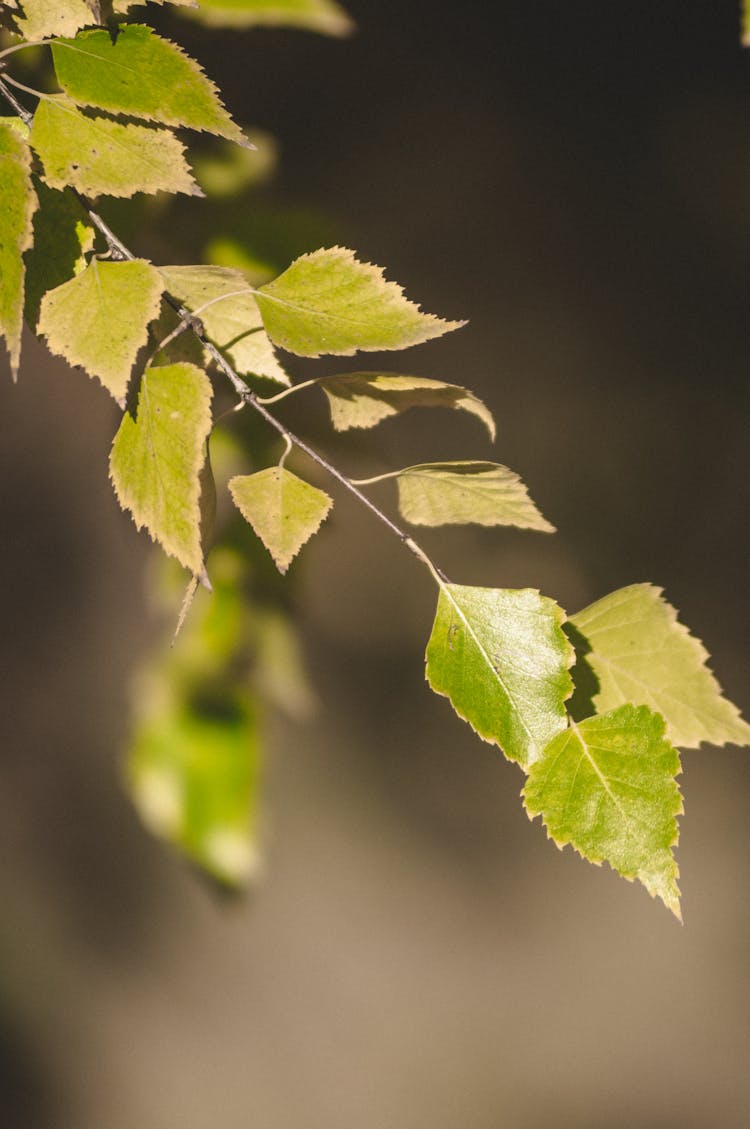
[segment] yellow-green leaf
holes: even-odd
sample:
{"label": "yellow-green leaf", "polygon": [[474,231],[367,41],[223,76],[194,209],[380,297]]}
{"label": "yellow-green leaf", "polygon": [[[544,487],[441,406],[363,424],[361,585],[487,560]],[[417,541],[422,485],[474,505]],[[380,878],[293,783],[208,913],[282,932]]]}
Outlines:
{"label": "yellow-green leaf", "polygon": [[160,191],[201,195],[185,160],[183,146],[171,131],[144,125],[124,123],[99,115],[81,112],[65,95],[42,98],[37,108],[32,126],[31,143],[42,161],[46,182],[53,188],[73,187],[86,196],[105,195],[128,198],[138,192],[154,193]]}
{"label": "yellow-green leaf", "polygon": [[422,377],[374,372],[356,372],[320,378],[319,384],[328,399],[334,428],[339,431],[355,428],[371,428],[383,420],[414,407],[443,407],[466,411],[475,416],[485,425],[491,440],[495,439],[495,424],[491,412],[481,400],[460,386]]}
{"label": "yellow-green leaf", "polygon": [[273,467],[248,476],[235,476],[229,484],[234,502],[271,554],[280,572],[284,573],[301,548],[319,528],[332,506],[332,499],[327,495],[282,467]]}
{"label": "yellow-green leaf", "polygon": [[288,351],[302,356],[315,357],[323,354],[352,355],[356,352],[400,349],[426,341],[463,326],[464,322],[449,322],[422,311],[404,296],[402,288],[396,283],[386,281],[380,267],[358,261],[351,250],[335,247],[300,256],[281,276],[257,290],[256,296],[266,330],[273,341]]}
{"label": "yellow-green leaf", "polygon": [[[213,593],[199,592],[184,626],[172,648],[161,644],[150,663],[139,673],[134,686],[135,725],[126,770],[128,788],[141,817],[154,833],[167,840],[224,885],[241,889],[254,877],[259,863],[258,817],[260,754],[257,709],[248,688],[250,678],[247,642],[251,627],[241,585],[237,580],[234,557],[227,562],[226,552],[212,561]],[[169,612],[174,620],[174,605],[170,602]]]}
{"label": "yellow-green leaf", "polygon": [[679,754],[665,737],[664,719],[644,706],[625,705],[603,715],[587,719],[554,738],[530,770],[523,796],[530,816],[541,815],[550,837],[560,846],[571,844],[584,858],[595,863],[606,861],[624,878],[640,880],[653,896],[659,897],[679,919],[680,914],[677,866],[672,853],[678,839],[677,817],[683,809],[676,777],[680,771]]}
{"label": "yellow-green leaf", "polygon": [[723,696],[719,684],[707,665],[709,656],[703,645],[677,618],[677,611],[662,596],[662,589],[643,582],[617,590],[571,617],[578,651],[577,675],[585,677],[587,668],[592,671],[597,684],[594,689],[593,706],[599,714],[628,702],[647,705],[665,718],[668,738],[679,747],[696,748],[702,743],[750,745],[750,727],[741,717],[737,707]]}
{"label": "yellow-green leaf", "polygon": [[142,377],[136,416],[126,411],[113,445],[110,460],[110,473],[120,505],[131,512],[138,528],[145,527],[153,539],[196,576],[205,575],[200,533],[200,473],[205,457],[205,443],[211,428],[211,384],[203,370],[189,364],[181,364],[146,369]]}
{"label": "yellow-green leaf", "polygon": [[58,80],[65,93],[79,106],[96,108],[115,114],[120,113],[172,126],[182,126],[215,134],[245,144],[245,138],[220,101],[216,87],[205,75],[198,64],[173,43],[159,36],[146,25],[123,25],[114,39],[107,29],[86,30],[73,39],[60,37],[52,45],[52,54]]}
{"label": "yellow-green leaf", "polygon": [[230,27],[279,26],[303,29],[336,36],[346,35],[352,30],[353,24],[340,5],[332,0],[201,0],[196,12],[186,13],[208,25]]}
{"label": "yellow-green leaf", "polygon": [[36,331],[43,295],[78,275],[86,266],[86,256],[94,247],[94,231],[83,208],[71,193],[51,189],[34,177],[34,184],[39,203],[33,225],[33,246],[26,255],[26,289],[25,316],[29,325]]}
{"label": "yellow-green leaf", "polygon": [[160,273],[149,263],[142,260],[119,262],[100,261],[95,258],[83,272],[45,295],[41,304],[38,331],[45,336],[52,352],[65,358],[71,365],[83,367],[91,376],[97,377],[112,395],[120,401],[124,398],[137,354],[146,343],[148,325],[158,312],[164,285]]}
{"label": "yellow-green leaf", "polygon": [[32,244],[33,218],[38,203],[31,179],[31,155],[27,142],[14,130],[0,122],[0,333],[8,346],[12,375],[16,379],[20,358],[24,303],[25,273],[23,254]]}
{"label": "yellow-green leaf", "polygon": [[15,17],[20,34],[27,40],[38,40],[60,35],[74,35],[80,28],[98,22],[91,4],[84,0],[22,0],[21,5],[25,17]]}
{"label": "yellow-green leaf", "polygon": [[575,655],[562,629],[565,614],[555,602],[531,589],[509,590],[462,586],[442,583],[435,620],[427,651],[427,679],[434,692],[447,696],[456,711],[484,740],[498,744],[507,758],[527,767],[540,757],[550,740],[567,725],[565,703],[573,687],[569,669]]}
{"label": "yellow-green leaf", "polygon": [[471,523],[486,526],[508,525],[545,532],[554,532],[554,527],[542,515],[529,496],[526,486],[515,472],[497,463],[469,461],[415,465],[396,472],[400,511],[405,519],[415,525],[434,526]]}
{"label": "yellow-green leaf", "polygon": [[159,268],[165,281],[167,291],[192,311],[198,311],[210,341],[225,354],[239,374],[261,376],[288,386],[289,379],[278,360],[270,340],[264,329],[255,297],[242,273],[232,269],[210,266],[168,266]]}

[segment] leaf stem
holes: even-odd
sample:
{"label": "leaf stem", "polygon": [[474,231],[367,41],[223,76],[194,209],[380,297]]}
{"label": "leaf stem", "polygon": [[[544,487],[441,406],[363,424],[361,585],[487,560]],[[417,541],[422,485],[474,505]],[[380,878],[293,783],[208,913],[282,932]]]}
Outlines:
{"label": "leaf stem", "polygon": [[264,405],[269,405],[274,404],[286,398],[292,394],[318,384],[321,378],[313,378],[287,388],[276,394],[266,397],[258,397],[258,402]]}
{"label": "leaf stem", "polygon": [[[293,445],[305,454],[350,493],[384,525],[426,567],[440,586],[449,583],[448,578],[431,560],[425,551],[401,528],[360,490],[358,486],[318,451],[290,430],[270,412],[253,390],[248,386],[221,352],[206,336],[201,321],[180,302],[165,292],[164,299],[199,340],[208,354],[229,380],[242,403],[246,404],[262,417],[285,441],[288,446]],[[114,233],[93,208],[90,202],[76,190],[70,188],[106,242],[112,258],[121,261],[130,261],[137,258]],[[33,118],[16,100],[0,78],[0,92],[11,105],[18,116],[28,124]],[[301,383],[289,392],[302,388]]]}
{"label": "leaf stem", "polygon": [[12,54],[21,50],[49,45],[54,41],[51,39],[44,39],[37,41],[27,41],[12,45],[0,52],[0,60]]}
{"label": "leaf stem", "polygon": [[5,79],[9,79],[9,75],[4,78],[0,78],[0,92],[13,109],[18,117],[23,121],[25,125],[30,126],[33,121],[33,114],[24,108],[16,99],[11,90],[8,89]]}

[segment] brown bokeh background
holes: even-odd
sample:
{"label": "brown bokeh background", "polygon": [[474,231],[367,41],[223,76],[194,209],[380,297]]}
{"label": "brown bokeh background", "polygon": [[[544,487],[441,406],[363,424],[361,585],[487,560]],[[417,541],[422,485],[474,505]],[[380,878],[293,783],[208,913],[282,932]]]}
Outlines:
{"label": "brown bokeh background", "polygon": [[[685,815],[679,852],[686,924],[681,928],[641,889],[555,849],[519,807],[520,775],[426,690],[421,663],[435,596],[413,559],[345,498],[294,572],[298,616],[322,709],[306,727],[272,723],[265,786],[266,876],[247,902],[227,907],[142,829],[119,785],[130,672],[154,635],[143,584],[149,549],[115,505],[105,467],[118,413],[100,388],[28,341],[19,387],[2,382],[0,507],[3,515],[0,843],[0,1080],[3,1129],[247,1129],[672,1129],[740,1129],[748,1124],[748,754],[707,748],[684,756]],[[657,581],[708,646],[725,689],[748,713],[748,299],[750,276],[750,58],[741,51],[735,2],[635,4],[351,2],[360,33],[347,43],[274,32],[208,34],[162,14],[163,26],[203,58],[237,116],[274,132],[284,148],[277,200],[326,210],[340,240],[386,268],[431,311],[470,318],[469,328],[387,364],[471,386],[497,413],[500,439],[492,451],[471,418],[416,413],[332,446],[311,406],[310,425],[342,467],[367,473],[433,458],[494,457],[520,471],[558,535],[449,529],[422,538],[452,577],[468,583],[540,587],[572,611],[626,582]]]}

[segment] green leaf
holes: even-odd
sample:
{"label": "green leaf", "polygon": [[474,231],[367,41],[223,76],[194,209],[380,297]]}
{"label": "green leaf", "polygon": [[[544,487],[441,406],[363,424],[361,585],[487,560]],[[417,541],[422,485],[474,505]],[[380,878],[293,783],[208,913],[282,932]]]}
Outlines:
{"label": "green leaf", "polygon": [[114,40],[108,30],[88,30],[71,39],[59,38],[51,47],[57,77],[62,88],[73,101],[81,106],[97,108],[115,114],[120,113],[172,126],[182,126],[215,134],[245,144],[244,135],[221,104],[216,87],[204,74],[198,64],[178,47],[143,25],[123,25]]}
{"label": "green leaf", "polygon": [[32,244],[33,218],[38,203],[31,179],[31,154],[27,143],[17,132],[3,123],[0,127],[0,334],[5,340],[9,351],[12,375],[16,380],[20,359],[24,301],[25,273],[23,254]]}
{"label": "green leaf", "polygon": [[486,526],[508,525],[545,532],[554,532],[554,528],[542,515],[530,498],[526,487],[518,475],[507,467],[489,462],[467,461],[415,465],[396,472],[400,510],[404,518],[413,525],[434,526],[471,523]]}
{"label": "green leaf", "polygon": [[328,398],[333,426],[338,432],[354,428],[371,428],[385,419],[414,407],[442,407],[463,410],[477,417],[485,426],[492,441],[495,437],[495,424],[491,413],[484,403],[470,392],[459,386],[421,377],[373,372],[358,372],[321,378],[318,383]]}
{"label": "green leaf", "polygon": [[59,35],[74,35],[81,27],[98,22],[90,5],[84,0],[21,0],[25,18],[16,17],[16,22],[23,38],[29,40],[38,40]]}
{"label": "green leaf", "polygon": [[146,261],[112,262],[94,259],[83,272],[45,295],[41,303],[38,332],[46,337],[50,350],[75,366],[81,366],[92,376],[97,377],[111,394],[120,402],[124,397],[138,352],[146,344],[148,323],[157,315],[163,290],[163,283],[159,272]]}
{"label": "green leaf", "polygon": [[127,785],[142,818],[153,832],[172,843],[217,880],[231,887],[242,887],[254,876],[258,866],[257,818],[260,757],[257,710],[248,690],[248,659],[244,652],[249,627],[241,589],[232,569],[227,577],[224,560],[211,561],[215,584],[213,594],[199,592],[183,630],[171,648],[160,646],[154,659],[139,675],[134,686],[135,730],[127,763]]}
{"label": "green leaf", "polygon": [[138,192],[154,193],[160,191],[201,195],[184,158],[184,147],[169,130],[134,124],[124,124],[106,117],[82,113],[65,95],[42,98],[35,113],[30,140],[43,163],[46,183],[53,188],[73,187],[86,196],[105,195],[128,198]]}
{"label": "green leaf", "polygon": [[332,0],[200,0],[199,9],[189,15],[208,25],[229,27],[280,26],[304,29],[336,36],[346,35],[352,30],[353,24],[342,8]]}
{"label": "green leaf", "polygon": [[679,755],[666,738],[664,720],[645,706],[628,705],[582,722],[556,737],[531,769],[523,794],[530,817],[541,815],[550,837],[561,847],[570,843],[583,857],[595,863],[607,862],[626,879],[638,879],[680,919],[678,869],[671,852],[679,839],[676,817],[684,810],[676,778],[680,771]]}
{"label": "green leaf", "polygon": [[302,546],[315,534],[332,507],[332,499],[327,495],[280,466],[266,469],[248,476],[236,476],[228,483],[235,504],[269,551],[281,573],[285,573]]}
{"label": "green leaf", "polygon": [[585,676],[587,666],[595,677],[593,705],[599,714],[627,702],[644,703],[665,717],[669,739],[678,747],[697,748],[701,743],[750,745],[750,728],[734,705],[722,696],[721,688],[707,665],[709,655],[703,646],[677,618],[677,612],[662,596],[662,589],[643,582],[618,590],[591,605],[571,618],[572,625],[583,638],[578,640],[578,671]]}
{"label": "green leaf", "polygon": [[36,330],[43,296],[82,272],[86,266],[86,255],[93,249],[95,234],[84,210],[72,194],[51,189],[34,177],[34,184],[39,202],[39,208],[34,218],[33,248],[26,254],[26,288],[25,317],[30,326]]}
{"label": "green leaf", "polygon": [[265,377],[285,385],[289,385],[289,379],[278,361],[270,340],[264,329],[257,303],[245,277],[238,271],[222,267],[202,266],[168,266],[160,268],[169,293],[192,311],[200,311],[198,315],[203,323],[208,339],[228,357],[238,373]]}
{"label": "green leaf", "polygon": [[257,290],[257,300],[267,332],[274,342],[290,352],[314,358],[323,354],[351,355],[358,351],[395,350],[426,341],[463,326],[464,322],[449,322],[421,312],[418,306],[407,300],[398,284],[386,281],[381,268],[358,261],[351,250],[335,247],[300,256],[281,276]]}
{"label": "green leaf", "polygon": [[211,428],[211,384],[204,372],[195,366],[185,363],[147,369],[142,378],[136,417],[126,412],[114,441],[110,459],[110,473],[120,505],[131,512],[138,528],[146,527],[151,537],[195,575],[203,577],[205,573],[200,535],[200,472],[205,458],[205,443]]}
{"label": "green leaf", "polygon": [[743,46],[750,46],[750,0],[742,0],[742,42]]}
{"label": "green leaf", "polygon": [[434,692],[447,696],[456,711],[484,740],[498,744],[507,758],[527,767],[540,757],[548,742],[567,725],[565,704],[573,686],[568,670],[573,660],[573,651],[562,629],[565,614],[555,602],[532,589],[516,590],[492,589],[441,583],[437,612],[427,651],[427,679]]}
{"label": "green leaf", "polygon": [[[149,0],[113,0],[112,11],[117,15],[125,15],[131,8],[144,6]],[[193,8],[198,7],[198,0],[150,0],[151,3],[162,5],[169,3],[173,6],[183,6]]]}

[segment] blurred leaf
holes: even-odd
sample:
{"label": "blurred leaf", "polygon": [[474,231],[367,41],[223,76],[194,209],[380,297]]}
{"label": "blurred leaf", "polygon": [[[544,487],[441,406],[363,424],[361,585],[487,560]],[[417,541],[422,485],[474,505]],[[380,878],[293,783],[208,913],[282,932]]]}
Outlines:
{"label": "blurred leaf", "polygon": [[235,504],[269,551],[280,571],[284,574],[301,548],[319,528],[332,506],[332,501],[328,495],[280,466],[263,470],[252,475],[235,477],[228,483]]}
{"label": "blurred leaf", "polygon": [[463,410],[477,417],[485,426],[492,441],[495,437],[495,424],[491,413],[481,400],[465,389],[459,386],[421,377],[372,372],[357,372],[321,378],[319,384],[329,400],[332,422],[335,429],[341,431],[353,428],[371,428],[383,420],[414,407],[442,407]]}
{"label": "blurred leaf", "polygon": [[218,151],[195,155],[193,159],[194,174],[201,187],[210,198],[234,198],[249,189],[263,184],[272,176],[277,166],[278,148],[272,136],[259,130],[244,130],[245,135],[255,148],[250,149],[224,143]]}
{"label": "blurred leaf", "polygon": [[16,378],[20,359],[24,304],[25,272],[23,253],[32,245],[33,231],[33,217],[38,204],[31,177],[31,154],[27,143],[17,131],[0,121],[0,334],[4,337],[9,351],[12,375]]}
{"label": "blurred leaf", "polygon": [[337,247],[301,256],[278,278],[258,289],[257,300],[267,332],[274,342],[290,352],[314,358],[323,354],[351,355],[358,351],[374,351],[400,349],[438,337],[462,326],[464,322],[449,322],[420,311],[419,307],[407,299],[398,284],[386,281],[381,268],[358,261],[352,251]]}
{"label": "blurred leaf", "polygon": [[146,25],[122,25],[115,39],[105,29],[84,31],[74,39],[58,38],[51,47],[57,77],[62,88],[77,105],[142,118],[166,125],[187,127],[212,133],[246,145],[245,137],[221,103],[216,86],[204,75],[198,63],[169,41],[160,37]]}
{"label": "blurred leaf", "polygon": [[736,706],[722,696],[721,688],[707,665],[709,656],[702,644],[677,618],[677,612],[662,596],[662,589],[643,582],[615,591],[572,617],[570,622],[583,638],[579,643],[578,665],[586,664],[593,672],[598,686],[592,703],[597,713],[603,713],[627,702],[646,704],[665,718],[668,738],[679,747],[698,747],[700,743],[750,745],[750,726],[742,719]]}
{"label": "blurred leaf", "polygon": [[270,340],[263,327],[258,306],[245,278],[239,272],[212,266],[166,266],[159,268],[165,281],[168,292],[190,309],[197,312],[212,343],[224,352],[239,374],[263,376],[282,384],[289,385],[289,379],[278,361]]}
{"label": "blurred leaf", "polygon": [[202,195],[184,158],[184,147],[169,130],[142,125],[126,124],[101,116],[82,113],[65,95],[45,97],[36,108],[31,134],[31,143],[43,163],[46,183],[53,188],[73,187],[86,196],[107,195],[128,198],[138,192],[154,193],[158,191]]}
{"label": "blurred leaf", "polygon": [[273,26],[294,27],[337,36],[349,34],[353,26],[343,9],[333,0],[200,0],[199,9],[189,15],[209,25],[230,27]]}
{"label": "blurred leaf", "polygon": [[441,583],[436,617],[427,649],[427,679],[434,692],[447,696],[456,711],[484,740],[498,744],[507,758],[527,767],[539,759],[550,740],[567,726],[565,703],[573,688],[569,672],[574,653],[562,629],[565,614],[555,602],[531,589],[509,590],[472,587]]}
{"label": "blurred leaf", "polygon": [[550,837],[560,846],[571,844],[583,857],[595,863],[606,861],[623,877],[639,879],[653,896],[657,896],[680,919],[678,869],[671,851],[678,841],[677,815],[684,810],[675,777],[681,772],[678,753],[664,736],[664,719],[644,706],[625,705],[603,715],[587,719],[558,735],[531,768],[523,794],[530,816],[541,815]]}
{"label": "blurred leaf", "polygon": [[44,295],[41,303],[38,332],[46,337],[50,351],[65,358],[72,366],[82,366],[88,374],[98,378],[117,401],[124,398],[138,352],[147,342],[147,326],[158,312],[163,291],[163,282],[158,271],[147,261],[109,262],[94,258],[85,270],[69,281]]}
{"label": "blurred leaf", "polygon": [[110,459],[110,473],[120,506],[131,511],[137,528],[146,527],[151,537],[195,576],[205,575],[200,534],[200,472],[205,458],[205,445],[211,426],[211,384],[205,373],[195,366],[182,363],[164,367],[148,368],[142,377],[136,418],[126,411],[114,441]]}
{"label": "blurred leaf", "polygon": [[214,593],[200,593],[181,634],[171,650],[159,650],[159,659],[143,670],[135,685],[136,726],[127,763],[127,784],[142,817],[151,830],[176,846],[217,880],[231,887],[243,887],[258,869],[257,817],[260,759],[258,714],[247,687],[247,665],[243,652],[246,619],[232,561],[226,554],[216,561]]}
{"label": "blurred leaf", "polygon": [[508,525],[545,532],[555,532],[554,528],[542,515],[528,495],[528,490],[518,475],[507,467],[494,463],[468,461],[416,465],[396,472],[400,513],[413,525],[434,526],[471,523],[486,526]]}
{"label": "blurred leaf", "polygon": [[288,616],[272,609],[255,608],[253,614],[257,650],[253,682],[262,700],[297,722],[308,721],[315,711],[317,704],[316,696],[311,686],[300,648],[298,637]]}

